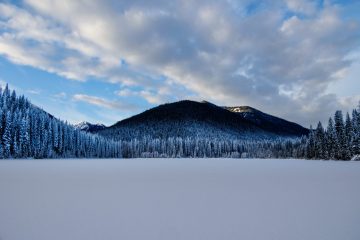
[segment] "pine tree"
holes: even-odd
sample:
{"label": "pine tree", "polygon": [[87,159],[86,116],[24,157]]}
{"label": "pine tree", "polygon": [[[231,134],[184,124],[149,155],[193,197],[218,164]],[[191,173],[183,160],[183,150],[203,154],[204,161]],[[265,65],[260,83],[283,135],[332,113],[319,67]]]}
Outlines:
{"label": "pine tree", "polygon": [[340,160],[344,160],[346,157],[346,144],[345,129],[343,120],[343,116],[341,111],[336,111],[334,118],[335,124],[335,128],[337,143],[335,155],[336,159]]}
{"label": "pine tree", "polygon": [[9,158],[11,155],[11,144],[12,140],[11,131],[12,125],[11,114],[9,110],[6,114],[5,121],[5,125],[3,135],[2,137],[3,153],[4,158]]}
{"label": "pine tree", "polygon": [[29,118],[28,116],[24,116],[21,121],[20,130],[20,137],[19,142],[20,146],[20,153],[21,157],[26,158],[29,156],[29,139],[30,141],[29,132],[30,128],[29,123]]}
{"label": "pine tree", "polygon": [[352,113],[352,127],[353,125],[351,136],[352,134],[351,141],[351,150],[353,155],[357,155],[360,154],[360,114],[355,108]]}
{"label": "pine tree", "polygon": [[344,144],[345,150],[344,148],[345,154],[344,159],[346,160],[350,160],[352,156],[352,149],[351,147],[353,139],[352,138],[353,129],[352,122],[350,118],[349,113],[346,114],[345,129],[345,146]]}
{"label": "pine tree", "polygon": [[318,159],[324,159],[325,157],[325,153],[324,149],[325,143],[325,135],[323,127],[321,123],[322,122],[319,122],[317,128],[315,132],[315,158]]}
{"label": "pine tree", "polygon": [[7,83],[3,92],[3,97],[2,95],[3,99],[3,104],[4,106],[8,106],[10,99],[10,91],[8,85]]}
{"label": "pine tree", "polygon": [[310,131],[308,139],[306,143],[306,154],[305,158],[308,159],[313,159],[315,156],[315,136],[314,131],[311,125],[310,127]]}
{"label": "pine tree", "polygon": [[336,134],[334,126],[334,122],[333,122],[332,118],[329,118],[326,134],[326,142],[327,154],[329,159],[335,159],[338,146],[337,141]]}

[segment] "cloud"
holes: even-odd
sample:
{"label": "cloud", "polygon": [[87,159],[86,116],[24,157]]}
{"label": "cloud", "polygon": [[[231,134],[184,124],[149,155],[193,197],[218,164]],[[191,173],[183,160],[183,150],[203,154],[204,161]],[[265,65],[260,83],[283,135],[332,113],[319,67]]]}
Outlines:
{"label": "cloud", "polygon": [[138,97],[142,98],[151,104],[161,104],[178,100],[179,99],[194,99],[196,98],[192,93],[188,91],[183,87],[166,82],[161,86],[157,87],[155,90],[151,88],[143,90],[139,90],[128,88],[123,88],[115,93],[122,98],[132,97]]}
{"label": "cloud", "polygon": [[52,96],[58,99],[65,99],[67,96],[68,95],[64,92],[59,92],[59,93]]}
{"label": "cloud", "polygon": [[311,15],[315,13],[316,9],[316,1],[302,0],[286,0],[287,8],[288,6],[289,10],[308,15]]}
{"label": "cloud", "polygon": [[35,95],[38,95],[42,92],[40,90],[34,89],[30,89],[25,92]]}
{"label": "cloud", "polygon": [[78,101],[85,102],[96,106],[103,107],[110,109],[116,109],[121,110],[119,109],[126,110],[133,110],[137,108],[138,107],[132,104],[126,104],[121,102],[115,101],[110,101],[99,97],[82,94],[76,94],[74,95],[73,96],[73,100]]}
{"label": "cloud", "polygon": [[[0,54],[16,63],[33,66],[72,79],[83,81],[92,78],[119,84],[120,91],[119,96],[136,96],[154,104],[186,97],[207,99],[221,105],[250,105],[307,125],[314,119],[324,119],[337,107],[342,106],[342,100],[337,96],[326,92],[328,85],[343,77],[352,61],[345,57],[359,46],[359,24],[356,20],[343,18],[340,6],[329,3],[321,4],[306,0],[297,0],[255,1],[225,1],[206,0],[192,1],[167,1],[163,0],[147,1],[140,0],[119,2],[110,0],[74,1],[27,0],[19,7],[9,4],[0,4]],[[109,108],[118,108],[114,103],[80,94],[78,99]]]}

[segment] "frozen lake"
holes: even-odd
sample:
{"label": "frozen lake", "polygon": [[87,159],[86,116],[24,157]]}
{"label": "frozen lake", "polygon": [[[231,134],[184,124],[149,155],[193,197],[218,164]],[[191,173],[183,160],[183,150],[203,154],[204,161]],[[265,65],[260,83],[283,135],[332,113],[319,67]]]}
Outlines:
{"label": "frozen lake", "polygon": [[46,160],[0,161],[0,240],[63,240],[67,239],[102,240],[136,239],[143,240],[210,240],[214,239],[235,240],[243,239],[260,240],[341,240],[360,240],[360,162],[310,161],[301,160],[215,159],[131,159],[129,160]]}

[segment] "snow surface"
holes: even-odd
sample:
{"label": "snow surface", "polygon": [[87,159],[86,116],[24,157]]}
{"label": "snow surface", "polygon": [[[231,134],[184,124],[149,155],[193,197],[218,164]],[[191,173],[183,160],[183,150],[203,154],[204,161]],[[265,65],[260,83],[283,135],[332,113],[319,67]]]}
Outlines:
{"label": "snow surface", "polygon": [[231,239],[272,240],[321,240],[360,240],[360,162],[288,160],[230,159],[132,159],[128,160],[16,160],[0,161],[0,240],[62,240],[66,239],[89,240],[98,239],[115,240],[121,239],[174,240],[179,239],[194,240]]}

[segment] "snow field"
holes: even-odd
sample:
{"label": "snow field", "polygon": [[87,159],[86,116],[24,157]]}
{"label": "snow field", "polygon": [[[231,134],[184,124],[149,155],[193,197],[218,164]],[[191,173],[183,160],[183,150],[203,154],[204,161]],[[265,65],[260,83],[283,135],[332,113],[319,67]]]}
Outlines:
{"label": "snow field", "polygon": [[0,161],[0,240],[47,240],[82,239],[86,240],[105,239],[190,240],[211,239],[294,240],[337,240],[341,239],[354,240],[360,239],[360,162],[352,162],[258,159],[131,159],[127,160],[8,160]]}

